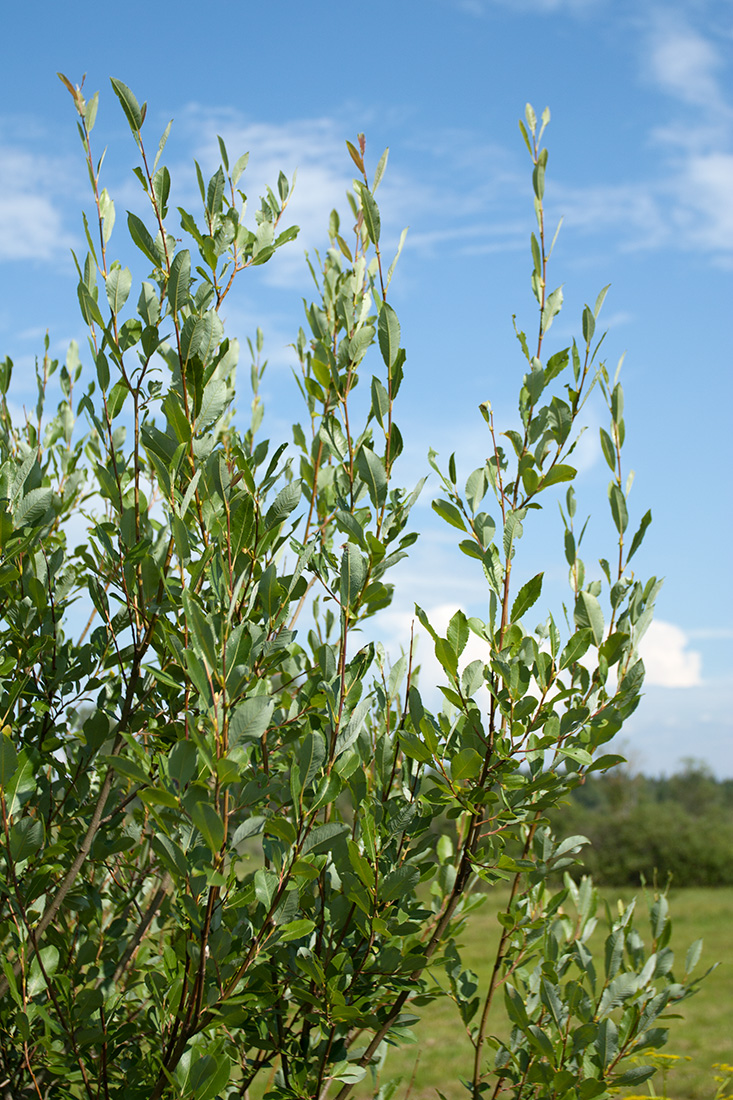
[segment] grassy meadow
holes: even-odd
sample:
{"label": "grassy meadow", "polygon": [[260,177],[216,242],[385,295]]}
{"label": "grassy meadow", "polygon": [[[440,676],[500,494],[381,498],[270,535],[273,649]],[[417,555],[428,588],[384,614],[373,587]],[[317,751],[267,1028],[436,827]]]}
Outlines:
{"label": "grassy meadow", "polygon": [[[685,1017],[664,1022],[670,1029],[670,1042],[660,1053],[674,1055],[664,1082],[661,1071],[648,1083],[637,1088],[645,1094],[651,1084],[659,1097],[665,1094],[673,1100],[713,1100],[716,1088],[714,1063],[733,1063],[733,888],[689,888],[670,891],[670,909],[673,922],[672,947],[682,960],[689,944],[701,936],[705,941],[698,971],[702,973],[717,960],[722,964],[705,979],[698,994],[679,1007]],[[423,1018],[416,1027],[419,1042],[390,1051],[381,1076],[382,1084],[397,1075],[403,1078],[393,1100],[437,1100],[437,1088],[450,1100],[463,1100],[469,1095],[459,1080],[470,1072],[472,1048],[456,1009],[447,999],[415,1011]],[[462,939],[464,963],[478,974],[485,989],[499,932],[495,915],[502,905],[502,894],[497,890],[469,920]],[[500,1034],[507,1032],[501,997],[488,1031]],[[636,891],[606,887],[603,894],[613,904],[619,897],[628,902]],[[359,1099],[373,1096],[368,1077],[354,1094]],[[596,950],[605,933],[600,930]],[[643,907],[637,923],[642,924]]]}

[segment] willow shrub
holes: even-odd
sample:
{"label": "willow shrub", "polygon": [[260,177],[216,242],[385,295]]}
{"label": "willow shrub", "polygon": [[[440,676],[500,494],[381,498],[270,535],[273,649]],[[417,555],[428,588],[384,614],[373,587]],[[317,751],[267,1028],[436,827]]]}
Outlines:
{"label": "willow shrub", "polygon": [[[599,753],[638,703],[644,670],[636,652],[659,584],[637,580],[629,568],[651,516],[629,536],[622,389],[598,359],[597,319],[605,291],[583,312],[581,342],[546,352],[547,335],[563,294],[548,289],[543,197],[547,154],[530,107],[521,129],[531,156],[537,232],[530,239],[539,327],[534,347],[518,332],[523,358],[517,428],[500,431],[486,402],[488,456],[460,486],[453,457],[442,474],[435,509],[460,535],[467,568],[482,568],[488,588],[488,619],[455,615],[443,637],[417,608],[443,671],[447,709],[435,715],[423,702],[410,652],[389,664],[380,646],[358,646],[358,630],[392,601],[390,573],[418,536],[408,525],[417,494],[394,481],[403,442],[394,416],[406,360],[382,254],[377,193],[387,154],[368,178],[363,137],[348,149],[357,171],[346,232],[331,214],[328,247],[312,266],[319,293],[295,342],[305,414],[289,442],[260,440],[259,349],[253,349],[251,424],[241,433],[232,419],[238,347],[219,315],[235,278],[266,262],[298,232],[279,228],[291,187],[282,173],[248,223],[240,183],[248,157],[232,162],[220,140],[221,165],[207,182],[199,170],[201,211],[170,210],[171,178],[162,161],[167,131],[152,159],[142,137],[145,109],[121,81],[112,81],[136,147],[149,217],[127,216],[127,231],[150,275],[138,283],[112,250],[115,210],[90,147],[97,102],[62,78],[75,103],[96,209],[79,272],[78,299],[90,340],[85,369],[74,346],[62,367],[45,355],[38,369],[38,408],[18,423],[7,405],[13,363],[2,363],[0,781],[2,785],[0,1085],[6,1097],[214,1100],[245,1095],[259,1077],[271,1098],[347,1096],[355,1086],[372,1094],[387,1046],[407,1038],[417,1007],[448,989],[476,1048],[465,1075],[470,1093],[594,1098],[651,1075],[638,1054],[666,1042],[660,1017],[687,993],[698,947],[675,972],[666,899],[655,897],[645,937],[635,928],[633,908],[610,915],[604,958],[594,961],[587,943],[599,902],[590,881],[552,892],[546,879],[575,861],[584,838],[555,841],[545,814],[589,774],[619,759]],[[594,384],[607,396],[611,422],[600,438],[611,472],[609,499],[615,534],[601,580],[588,580],[579,553],[571,459],[583,406]],[[526,627],[541,596],[542,578],[521,572],[523,530],[564,485],[564,540],[573,599],[569,621]],[[482,990],[460,961],[460,923],[486,887],[511,886],[490,985]],[[503,1000],[513,1028],[508,1043],[490,1037],[486,1019],[495,999]],[[471,634],[485,642],[487,659],[460,663]],[[364,371],[371,398],[362,419],[352,395]],[[55,412],[46,411],[50,391],[62,398]]]}

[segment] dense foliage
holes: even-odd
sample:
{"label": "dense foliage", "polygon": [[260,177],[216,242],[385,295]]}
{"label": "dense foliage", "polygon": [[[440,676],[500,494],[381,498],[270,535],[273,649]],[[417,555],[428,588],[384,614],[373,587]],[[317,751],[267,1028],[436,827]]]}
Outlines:
{"label": "dense foliage", "polygon": [[570,793],[569,803],[552,812],[551,818],[560,836],[581,833],[592,842],[584,853],[584,865],[598,884],[638,886],[641,880],[665,882],[670,878],[675,886],[712,886],[733,885],[733,780],[718,781],[704,768],[693,763],[682,772],[666,778],[649,778],[617,768],[603,776],[594,776]]}
{"label": "dense foliage", "polygon": [[[377,190],[388,156],[367,176],[364,139],[347,147],[357,170],[346,229],[332,212],[326,251],[310,260],[318,293],[294,342],[306,418],[288,442],[261,440],[261,339],[252,348],[252,420],[241,432],[232,413],[239,347],[219,315],[235,278],[265,262],[298,232],[280,225],[292,186],[282,173],[248,222],[243,155],[233,164],[220,140],[221,164],[207,182],[197,164],[202,212],[171,211],[172,181],[162,159],[168,131],[151,159],[141,134],[147,110],[121,81],[112,82],[134,138],[147,215],[127,215],[128,234],[147,273],[140,281],[111,253],[115,211],[90,145],[98,102],[62,78],[76,105],[95,211],[85,222],[88,255],[77,263],[79,305],[88,330],[87,367],[74,345],[62,367],[46,353],[38,369],[38,407],[22,418],[12,416],[10,359],[0,370],[0,636],[0,809],[0,1087],[6,1097],[215,1100],[245,1095],[258,1079],[275,1099],[345,1096],[380,1067],[388,1045],[405,1039],[413,1004],[444,994],[433,975],[441,973],[474,1045],[465,1076],[470,1093],[589,1100],[653,1074],[640,1055],[665,1043],[664,1011],[687,995],[700,946],[675,965],[666,897],[655,897],[644,936],[634,924],[634,906],[609,914],[604,959],[594,960],[587,944],[599,904],[591,882],[551,890],[549,877],[573,865],[584,839],[555,840],[546,813],[587,776],[619,761],[601,751],[637,704],[644,671],[637,651],[659,585],[637,579],[630,566],[651,516],[629,536],[622,388],[598,357],[596,326],[605,291],[582,314],[582,341],[548,351],[545,347],[563,292],[549,289],[543,199],[547,152],[531,107],[521,128],[531,159],[537,231],[530,236],[538,332],[532,348],[522,331],[518,418],[500,434],[489,403],[482,405],[489,454],[460,486],[453,455],[448,464],[434,508],[460,534],[467,565],[486,577],[489,613],[485,621],[457,612],[443,637],[417,608],[442,668],[446,711],[434,715],[423,703],[409,645],[395,662],[357,631],[391,602],[390,571],[418,537],[408,526],[418,492],[394,482],[403,441],[394,416],[406,359],[383,256]],[[595,385],[607,399],[610,420],[600,439],[608,465],[612,552],[592,580],[580,558],[572,457],[585,401]],[[563,540],[570,571],[571,611],[528,628],[544,577],[521,574],[520,539],[545,499],[555,508],[558,484],[564,486]],[[484,990],[462,965],[456,935],[480,888],[508,882],[511,888],[490,983]],[[506,1044],[490,1038],[486,1018],[499,995],[514,1026]],[[485,643],[487,659],[460,663],[471,633]],[[445,817],[456,824],[455,844],[432,825]]]}

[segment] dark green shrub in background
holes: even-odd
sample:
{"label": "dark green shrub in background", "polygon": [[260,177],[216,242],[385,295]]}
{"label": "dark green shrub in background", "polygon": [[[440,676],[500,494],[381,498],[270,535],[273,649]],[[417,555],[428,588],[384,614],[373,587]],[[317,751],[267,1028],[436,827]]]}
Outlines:
{"label": "dark green shrub in background", "polygon": [[650,779],[621,771],[592,779],[573,791],[568,804],[552,812],[551,818],[560,835],[581,833],[591,841],[584,855],[584,866],[599,885],[638,886],[641,880],[665,882],[670,876],[675,887],[733,885],[733,785],[728,781],[717,782],[707,770],[693,762],[684,772],[665,779]]}

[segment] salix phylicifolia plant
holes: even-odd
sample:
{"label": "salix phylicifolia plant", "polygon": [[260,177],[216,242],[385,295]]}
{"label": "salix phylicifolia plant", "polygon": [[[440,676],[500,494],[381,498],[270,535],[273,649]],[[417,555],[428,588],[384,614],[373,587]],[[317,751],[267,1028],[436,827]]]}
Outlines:
{"label": "salix phylicifolia plant", "polygon": [[[649,947],[633,927],[631,908],[612,922],[604,964],[594,965],[587,943],[597,900],[589,882],[551,893],[547,878],[573,864],[584,840],[554,841],[543,816],[573,784],[618,758],[596,755],[637,704],[643,673],[636,649],[658,586],[636,580],[628,568],[649,519],[628,543],[621,388],[596,361],[595,325],[602,298],[583,314],[583,342],[544,358],[543,344],[561,295],[547,292],[543,196],[546,157],[530,110],[524,132],[532,156],[539,235],[532,238],[539,332],[520,390],[520,430],[509,430],[506,454],[487,404],[490,456],[459,489],[452,458],[436,510],[465,535],[460,548],[484,567],[491,601],[487,622],[457,614],[442,638],[419,610],[444,672],[448,711],[433,715],[422,700],[410,650],[391,666],[380,648],[351,641],[393,598],[388,574],[418,536],[407,528],[417,493],[394,485],[403,442],[394,415],[405,363],[398,317],[387,299],[394,263],[385,271],[376,194],[388,157],[367,175],[364,138],[348,146],[356,170],[348,230],[331,214],[328,249],[310,262],[318,293],[295,343],[307,416],[291,445],[260,440],[262,340],[253,345],[251,425],[240,433],[231,414],[239,349],[218,315],[235,279],[267,261],[298,232],[280,227],[292,186],[282,173],[249,222],[241,184],[247,155],[232,163],[220,139],[221,165],[207,182],[197,164],[202,213],[170,208],[173,184],[163,160],[167,129],[152,160],[142,135],[146,110],[122,81],[111,81],[135,140],[148,215],[127,214],[127,230],[149,273],[139,283],[112,250],[115,211],[90,144],[98,103],[62,77],[74,101],[94,199],[77,291],[89,338],[90,379],[73,344],[64,366],[43,355],[35,414],[17,423],[7,402],[13,363],[0,367],[0,632],[1,961],[0,1088],[4,1097],[215,1100],[266,1093],[272,1100],[373,1093],[387,1046],[405,1038],[416,1006],[439,994],[443,970],[476,1050],[466,1076],[471,1095],[595,1097],[646,1074],[637,1053],[665,1042],[657,1018],[691,989],[673,978],[665,898],[655,899]],[[602,443],[613,472],[610,499],[619,550],[603,581],[585,581],[572,489],[566,494],[565,539],[574,600],[568,623],[525,629],[527,614],[540,598],[542,577],[522,578],[516,552],[533,507],[576,474],[569,464],[582,405],[595,380],[608,396],[612,424]],[[457,935],[481,888],[510,882],[493,976],[485,993],[461,966]],[[508,1045],[488,1035],[488,1013],[501,989],[514,1027]],[[459,665],[471,631],[485,642],[487,659]],[[369,360],[370,401],[352,399]],[[62,400],[50,414],[46,402],[56,379]],[[84,538],[72,540],[70,518],[85,524]],[[496,499],[494,517],[479,509],[488,493]],[[90,616],[77,631],[76,603]]]}

